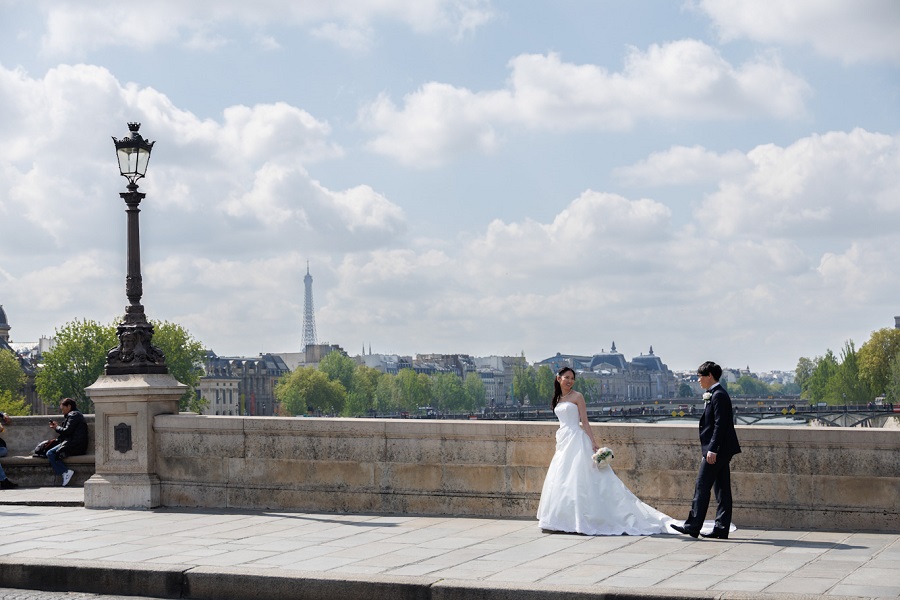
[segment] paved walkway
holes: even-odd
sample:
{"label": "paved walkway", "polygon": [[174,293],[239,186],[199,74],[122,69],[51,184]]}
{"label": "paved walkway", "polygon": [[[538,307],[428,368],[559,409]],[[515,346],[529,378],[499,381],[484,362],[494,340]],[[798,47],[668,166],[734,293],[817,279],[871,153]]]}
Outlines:
{"label": "paved walkway", "polygon": [[188,509],[163,508],[149,511],[84,509],[81,487],[0,490],[0,587],[219,600],[299,598],[428,599],[635,598],[900,598],[900,537],[899,533],[740,529],[728,540],[694,540],[683,535],[594,537],[543,533],[533,521],[483,518]]}

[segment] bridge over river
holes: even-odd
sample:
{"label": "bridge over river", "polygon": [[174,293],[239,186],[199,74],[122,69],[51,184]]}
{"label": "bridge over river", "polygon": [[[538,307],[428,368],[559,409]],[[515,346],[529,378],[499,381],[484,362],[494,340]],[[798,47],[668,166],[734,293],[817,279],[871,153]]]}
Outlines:
{"label": "bridge over river", "polygon": [[[883,428],[890,417],[900,417],[900,405],[837,405],[821,406],[797,405],[789,401],[766,399],[750,399],[740,398],[734,401],[736,425],[810,425],[833,427],[868,427]],[[675,404],[637,403],[612,406],[588,405],[588,417],[593,422],[628,422],[632,423],[683,422],[687,420],[698,420],[703,411],[702,403],[694,401]],[[505,407],[486,408],[484,412],[476,417],[464,415],[444,415],[443,418],[467,418],[535,421],[557,419],[549,407]]]}

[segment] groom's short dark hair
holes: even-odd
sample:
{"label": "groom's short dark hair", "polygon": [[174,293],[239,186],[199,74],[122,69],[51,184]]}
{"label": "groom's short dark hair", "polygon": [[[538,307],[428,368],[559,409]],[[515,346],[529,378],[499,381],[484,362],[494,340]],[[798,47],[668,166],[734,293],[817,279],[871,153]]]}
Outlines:
{"label": "groom's short dark hair", "polygon": [[702,376],[710,375],[717,381],[719,381],[721,377],[723,371],[721,367],[715,363],[711,361],[707,361],[700,365],[697,371],[698,375],[704,375]]}

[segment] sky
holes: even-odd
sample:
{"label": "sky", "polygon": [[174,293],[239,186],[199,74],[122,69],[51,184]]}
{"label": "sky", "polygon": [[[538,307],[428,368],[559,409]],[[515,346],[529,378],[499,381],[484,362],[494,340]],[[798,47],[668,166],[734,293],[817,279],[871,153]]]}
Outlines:
{"label": "sky", "polygon": [[143,302],[148,318],[177,322],[220,357],[302,351],[305,274],[312,274],[318,343],[340,344],[348,353],[522,355],[533,362],[558,354],[593,355],[613,345],[628,358],[653,351],[674,370],[693,369],[705,360],[754,371],[793,370],[798,360],[866,341],[874,330],[893,326],[900,307],[900,4],[894,0],[690,0],[686,1],[522,0],[160,0],[138,4],[106,1],[0,0],[0,297],[15,343],[34,342],[77,318],[113,324],[125,312],[125,214],[112,137],[123,138],[134,121],[153,146],[140,212]]}

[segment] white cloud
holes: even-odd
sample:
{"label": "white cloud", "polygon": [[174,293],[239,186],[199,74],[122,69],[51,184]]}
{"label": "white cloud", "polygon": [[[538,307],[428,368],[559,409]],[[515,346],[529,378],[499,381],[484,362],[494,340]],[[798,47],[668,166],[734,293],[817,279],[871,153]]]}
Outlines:
{"label": "white cloud", "polygon": [[887,61],[900,65],[900,44],[896,41],[900,30],[900,5],[894,0],[856,0],[849,2],[838,0],[793,0],[789,3],[778,0],[757,0],[753,2],[738,0],[698,0],[694,3],[712,19],[724,40],[748,38],[755,41],[787,45],[808,44],[824,56],[838,59],[846,63],[865,61]]}
{"label": "white cloud", "polygon": [[434,167],[470,151],[491,152],[507,127],[564,132],[587,128],[602,131],[630,130],[640,120],[661,119],[713,120],[767,117],[786,119],[803,116],[809,88],[802,79],[783,68],[775,57],[761,57],[738,67],[729,64],[711,47],[696,40],[684,40],[652,46],[645,52],[631,49],[622,73],[610,73],[598,66],[564,63],[558,54],[519,56],[510,61],[511,72],[508,88],[477,93],[435,81],[406,96],[400,109],[384,94],[359,112],[362,125],[376,134],[369,148],[411,166]]}
{"label": "white cloud", "polygon": [[709,226],[725,236],[803,237],[821,235],[838,238],[891,235],[900,227],[900,208],[896,201],[900,193],[900,137],[874,133],[858,129],[849,132],[832,132],[803,138],[784,148],[771,144],[757,147],[746,155],[755,165],[748,174],[722,183],[717,191],[706,199],[698,213],[706,216]]}
{"label": "white cloud", "polygon": [[752,167],[752,163],[743,152],[734,150],[721,154],[710,151],[700,146],[687,147],[677,146],[662,152],[656,152],[633,165],[614,169],[613,174],[624,183],[657,186],[677,185],[719,181],[723,179],[730,179],[747,171]]}
{"label": "white cloud", "polygon": [[[148,195],[141,205],[141,231],[145,300],[150,317],[172,319],[184,315],[188,326],[204,327],[213,321],[181,307],[213,305],[215,315],[243,309],[259,316],[268,303],[289,310],[303,290],[296,290],[292,299],[284,296],[284,281],[301,270],[303,259],[326,252],[353,252],[394,245],[407,226],[403,210],[366,183],[333,190],[310,177],[305,165],[341,157],[342,149],[331,141],[330,125],[287,103],[229,107],[220,120],[201,120],[154,89],[120,84],[106,69],[83,65],[53,68],[39,79],[0,67],[0,105],[8,116],[0,125],[6,143],[0,153],[0,208],[4,230],[0,247],[0,270],[4,275],[4,303],[43,313],[29,318],[52,326],[83,316],[106,322],[120,313],[124,304],[125,205],[118,196],[126,184],[117,174],[111,134],[122,137],[128,120],[143,122],[141,133],[155,142],[147,178],[141,180],[141,190]],[[219,334],[213,328],[196,331],[214,342]],[[254,334],[252,319],[245,334]]]}
{"label": "white cloud", "polygon": [[457,39],[493,20],[493,11],[488,0],[306,0],[302,2],[285,2],[281,0],[258,0],[251,3],[240,0],[160,0],[137,7],[110,0],[97,1],[87,4],[70,0],[45,0],[40,4],[48,22],[42,44],[47,55],[79,54],[109,46],[125,46],[146,49],[162,44],[178,42],[194,49],[211,50],[228,43],[228,27],[234,23],[257,29],[284,25],[309,26],[314,36],[335,42],[339,46],[360,51],[372,43],[366,39],[371,32],[370,22],[386,19],[397,21],[420,33],[445,32]]}
{"label": "white cloud", "polygon": [[316,38],[328,41],[344,49],[359,52],[363,52],[369,49],[373,42],[374,32],[371,27],[348,26],[344,26],[330,21],[310,30],[311,35]]}

